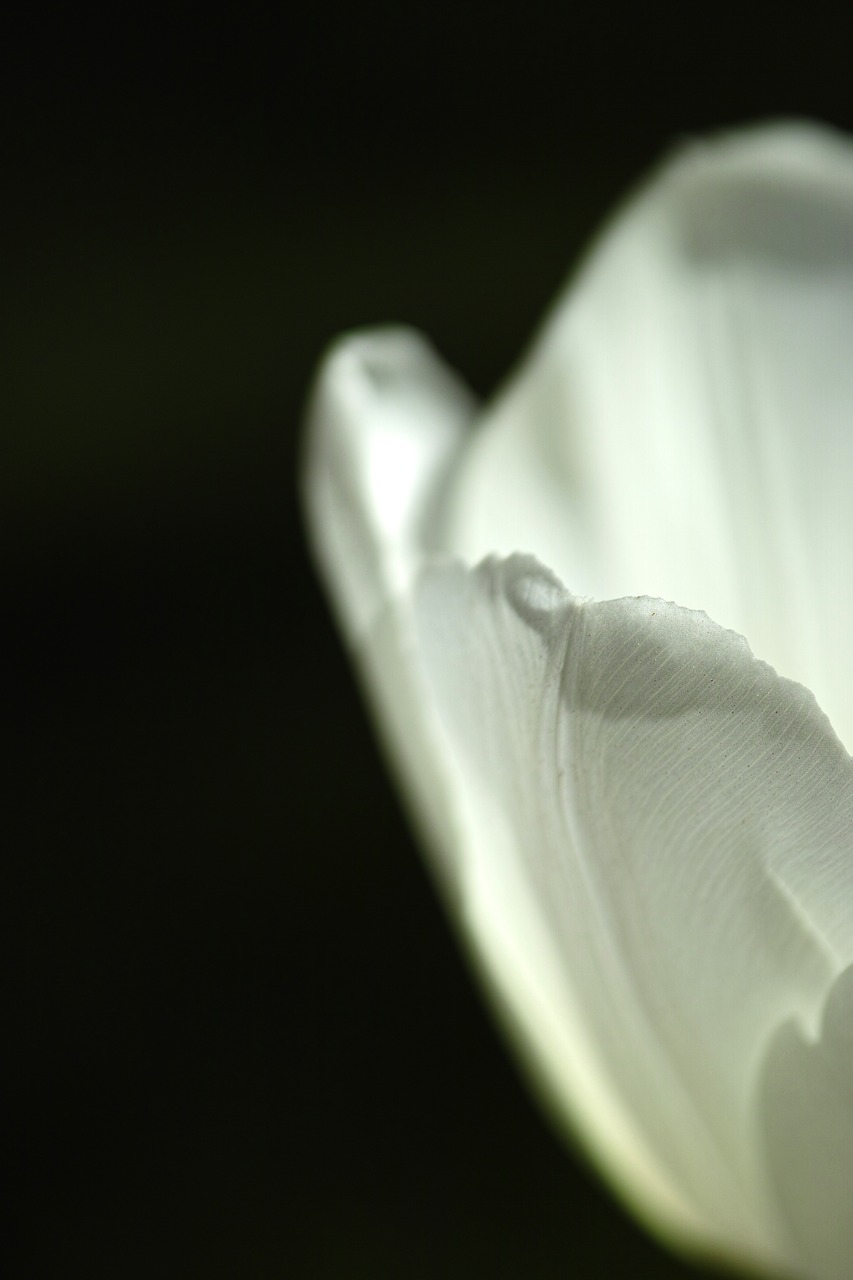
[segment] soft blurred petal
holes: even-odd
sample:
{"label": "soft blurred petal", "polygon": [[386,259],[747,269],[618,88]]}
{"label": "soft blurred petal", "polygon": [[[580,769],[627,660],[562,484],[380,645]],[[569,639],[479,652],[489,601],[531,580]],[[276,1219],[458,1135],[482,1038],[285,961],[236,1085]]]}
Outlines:
{"label": "soft blurred petal", "polygon": [[435,541],[436,508],[476,407],[473,396],[416,332],[400,327],[351,335],[336,344],[326,358],[310,404],[304,486],[316,552],[333,587],[333,599],[346,635],[361,636],[390,593],[406,589],[426,547]]}
{"label": "soft blurred petal", "polygon": [[648,593],[698,609],[747,636],[756,654],[813,690],[844,741],[853,747],[853,684],[842,679],[853,629],[853,594],[846,589],[853,541],[853,359],[853,148],[846,139],[807,125],[774,125],[683,148],[620,214],[554,312],[521,371],[480,424],[455,480],[445,546],[474,561],[489,553],[531,552],[552,568],[573,591],[599,599]]}

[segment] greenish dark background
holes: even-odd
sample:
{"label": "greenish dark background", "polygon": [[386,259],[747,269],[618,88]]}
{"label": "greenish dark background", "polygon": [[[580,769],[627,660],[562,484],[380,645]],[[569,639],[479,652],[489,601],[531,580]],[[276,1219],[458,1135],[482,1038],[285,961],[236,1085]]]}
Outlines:
{"label": "greenish dark background", "polygon": [[3,94],[2,446],[0,504],[6,741],[4,980],[1,1150],[7,1176],[4,1276],[19,1277],[449,1280],[694,1275],[647,1240],[554,1137],[526,1095],[469,979],[391,790],[306,554],[296,497],[300,417],[313,369],[326,342],[350,326],[400,319],[422,327],[482,395],[505,373],[602,214],[679,134],[782,112],[807,113],[851,127],[847,41],[806,14],[759,28],[742,8],[661,15],[526,4],[512,11],[438,0],[427,6],[333,2],[324,6],[102,13],[39,10],[0,40]]}

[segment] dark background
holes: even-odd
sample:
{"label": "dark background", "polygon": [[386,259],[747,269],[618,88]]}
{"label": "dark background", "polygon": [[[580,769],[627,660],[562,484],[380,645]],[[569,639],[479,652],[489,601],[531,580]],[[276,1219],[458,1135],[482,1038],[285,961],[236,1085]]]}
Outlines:
{"label": "dark background", "polygon": [[346,327],[401,319],[422,327],[483,395],[505,373],[587,238],[613,201],[678,134],[774,114],[807,113],[849,128],[853,120],[847,38],[810,11],[760,27],[744,10],[634,13],[523,4],[513,11],[439,0],[426,4],[332,4],[199,15],[181,6],[110,17],[41,10],[3,38],[2,448],[0,506],[7,764],[3,975],[8,985],[2,1057],[5,1276],[395,1279],[691,1276],[631,1224],[550,1131],[526,1095],[470,981],[391,790],[306,554],[295,494],[300,416],[313,369],[325,343]]}

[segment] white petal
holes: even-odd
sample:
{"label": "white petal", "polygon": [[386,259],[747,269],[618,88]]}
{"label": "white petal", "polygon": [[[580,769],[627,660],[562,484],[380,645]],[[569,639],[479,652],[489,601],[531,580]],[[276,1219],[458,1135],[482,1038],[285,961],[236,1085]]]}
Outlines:
{"label": "white petal", "polygon": [[[812,684],[848,742],[853,731],[853,698],[842,683],[853,602],[838,586],[853,533],[844,481],[853,471],[853,363],[845,354],[853,323],[853,172],[847,146],[809,130],[786,128],[686,154],[617,223],[517,381],[468,444],[471,399],[412,334],[393,332],[350,339],[329,361],[314,400],[307,492],[315,544],[391,750],[472,949],[535,1070],[628,1198],[672,1234],[773,1265],[809,1263],[828,1280],[846,1239],[823,1237],[819,1184],[807,1193],[779,1164],[797,1145],[797,1122],[782,1123],[802,1044],[817,1037],[827,991],[852,961],[853,764],[810,695],[753,658],[744,641],[715,622],[742,627],[760,656]],[[519,558],[470,570],[435,555],[439,548],[464,555],[532,548],[584,595],[663,594],[708,609],[716,619],[642,597],[584,604],[535,562]],[[828,1020],[802,1097],[826,1098],[824,1056],[839,1058]],[[814,1102],[847,1133],[841,1102]],[[837,1178],[845,1173],[844,1143],[835,1145]]]}
{"label": "white petal", "polygon": [[[744,642],[700,615],[647,599],[582,605],[533,561],[517,558],[471,571],[450,567],[427,570],[409,604],[398,604],[385,616],[379,650],[367,651],[367,664],[393,738],[427,741],[443,763],[440,785],[433,793],[454,862],[456,907],[493,984],[548,1086],[629,1198],[671,1232],[765,1261],[775,1260],[775,1224],[755,1133],[754,1091],[767,1039],[790,1016],[813,1026],[828,984],[852,955],[843,905],[853,900],[853,865],[847,855],[853,811],[853,775],[849,759],[810,695],[753,658]],[[415,679],[421,691],[421,716],[410,699],[397,713],[395,689]],[[416,765],[409,782],[426,803]],[[391,634],[397,635],[400,666],[394,666]]]}
{"label": "white petal", "polygon": [[848,747],[853,747],[853,683],[843,678],[853,626],[853,594],[847,589],[853,544],[853,358],[853,146],[817,128],[790,125],[767,128],[683,149],[617,218],[553,315],[521,372],[479,427],[457,478],[444,545],[474,562],[488,553],[532,552],[578,594],[607,598],[647,593],[707,611],[715,620],[748,636],[755,653],[812,689]]}

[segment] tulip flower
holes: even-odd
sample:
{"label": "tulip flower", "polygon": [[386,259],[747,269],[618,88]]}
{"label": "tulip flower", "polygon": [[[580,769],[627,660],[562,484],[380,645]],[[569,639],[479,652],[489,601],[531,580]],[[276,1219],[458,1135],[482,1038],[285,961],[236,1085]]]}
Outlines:
{"label": "tulip flower", "polygon": [[825,129],[790,122],[682,146],[618,215],[590,253],[514,376],[484,409],[419,335],[400,328],[344,336],[323,363],[310,410],[304,483],[312,542],[342,629],[439,883],[493,1002],[536,1086],[632,1209],[670,1243],[768,1274],[847,1280],[853,1273],[853,770],[853,682],[849,671],[853,608],[853,145]]}

